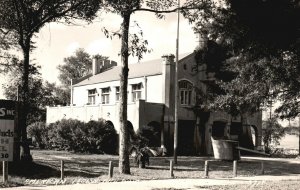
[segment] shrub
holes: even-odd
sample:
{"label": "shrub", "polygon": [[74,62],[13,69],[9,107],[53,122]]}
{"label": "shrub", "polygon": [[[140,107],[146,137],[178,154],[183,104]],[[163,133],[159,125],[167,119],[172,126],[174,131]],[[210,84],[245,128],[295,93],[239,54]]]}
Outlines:
{"label": "shrub", "polygon": [[49,129],[48,133],[49,137],[49,147],[56,148],[61,150],[65,150],[78,152],[99,153],[106,153],[111,154],[116,153],[117,143],[117,134],[115,130],[112,126],[106,124],[105,120],[93,121],[86,123],[82,122],[78,120],[70,119],[64,119],[49,125]]}
{"label": "shrub", "polygon": [[270,154],[271,150],[270,144],[273,143],[276,145],[280,145],[279,141],[284,135],[284,128],[278,122],[276,118],[272,118],[265,121],[263,121],[262,128],[262,134],[265,150],[268,154],[269,152]]}
{"label": "shrub", "polygon": [[86,134],[88,144],[90,151],[94,152],[97,151],[101,151],[108,154],[116,154],[117,150],[118,142],[118,136],[113,126],[108,123],[104,122],[106,121],[101,119],[98,121],[91,121],[86,124],[86,130],[87,136]]}
{"label": "shrub", "polygon": [[143,139],[143,141],[145,144],[145,146],[155,147],[159,147],[160,145],[160,132],[159,130],[155,130],[155,128],[151,126],[149,126],[145,125],[147,126],[142,126],[141,128],[137,130],[137,136],[138,136]]}
{"label": "shrub", "polygon": [[35,122],[28,126],[27,130],[29,139],[30,138],[32,138],[32,142],[34,146],[39,148],[42,149],[46,148],[48,144],[49,139],[48,132],[48,128],[45,124],[44,122]]}

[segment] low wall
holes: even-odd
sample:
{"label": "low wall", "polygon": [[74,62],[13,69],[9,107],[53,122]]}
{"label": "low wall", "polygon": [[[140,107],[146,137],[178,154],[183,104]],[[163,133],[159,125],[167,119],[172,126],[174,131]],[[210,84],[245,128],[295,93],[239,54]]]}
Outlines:
{"label": "low wall", "polygon": [[[111,105],[106,105],[102,104],[98,105],[71,106],[65,106],[47,107],[47,116],[46,123],[48,124],[53,123],[59,120],[64,119],[77,119],[84,122],[88,122],[91,120],[97,120],[101,118],[112,122],[118,133],[119,131],[119,103]],[[163,104],[148,103],[143,100],[140,100],[133,103],[128,104],[127,112],[128,116],[128,121],[130,121],[134,127],[135,131],[141,126],[146,124],[151,121],[156,121],[160,122],[160,118],[162,117]]]}

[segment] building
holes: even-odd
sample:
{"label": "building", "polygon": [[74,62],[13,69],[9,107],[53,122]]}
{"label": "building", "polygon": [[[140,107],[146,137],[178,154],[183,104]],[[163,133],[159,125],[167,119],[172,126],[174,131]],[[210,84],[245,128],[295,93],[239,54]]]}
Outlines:
{"label": "building", "polygon": [[[216,137],[226,137],[230,139],[243,140],[248,139],[245,144],[247,148],[260,147],[261,143],[261,112],[250,116],[244,116],[242,122],[240,117],[235,118],[223,112],[215,112],[203,113],[203,115],[196,115],[193,108],[196,102],[196,98],[197,94],[195,89],[199,88],[205,91],[206,87],[202,81],[207,79],[209,74],[205,73],[205,64],[197,71],[195,68],[196,63],[194,53],[179,56],[178,74],[178,154],[184,155],[197,154],[212,154],[211,136]],[[174,86],[174,80],[175,68],[174,55],[165,55],[160,59],[129,65],[128,94],[128,123],[136,130],[144,126],[149,126],[153,128],[157,135],[156,140],[152,142],[152,146],[165,146],[170,153],[173,149],[174,115],[174,103],[175,99]],[[81,120],[86,122],[102,118],[112,125],[119,131],[119,101],[120,85],[119,78],[121,67],[112,61],[97,62],[96,58],[93,62],[93,73],[72,85],[72,102],[70,106],[47,107],[47,124],[51,123],[64,118],[66,119],[71,118]]]}

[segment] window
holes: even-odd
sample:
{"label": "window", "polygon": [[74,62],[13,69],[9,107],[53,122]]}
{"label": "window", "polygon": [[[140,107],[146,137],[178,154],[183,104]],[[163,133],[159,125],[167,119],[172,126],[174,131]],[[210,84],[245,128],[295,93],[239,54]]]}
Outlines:
{"label": "window", "polygon": [[132,101],[135,101],[140,99],[141,97],[141,93],[142,83],[138,83],[140,84],[133,84],[132,87]]}
{"label": "window", "polygon": [[102,104],[109,104],[109,96],[110,88],[104,88],[103,87],[101,96]]}
{"label": "window", "polygon": [[95,104],[96,95],[97,93],[96,89],[90,89],[92,90],[88,90],[88,104],[93,105]]}
{"label": "window", "polygon": [[192,93],[192,88],[193,84],[188,81],[184,80],[182,81],[180,81],[179,84],[180,101],[180,104],[183,105],[191,105]]}
{"label": "window", "polygon": [[116,87],[116,101],[119,101],[120,99],[120,87]]}

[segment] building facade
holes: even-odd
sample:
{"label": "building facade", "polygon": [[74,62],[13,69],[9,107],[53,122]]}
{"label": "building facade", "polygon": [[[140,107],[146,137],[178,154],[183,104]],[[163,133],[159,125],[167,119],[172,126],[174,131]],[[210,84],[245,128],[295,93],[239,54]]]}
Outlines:
{"label": "building facade", "polygon": [[[262,120],[261,113],[240,117],[234,117],[222,112],[215,112],[203,113],[203,115],[197,115],[193,109],[196,103],[197,89],[202,89],[205,93],[206,87],[202,81],[209,77],[205,69],[205,65],[200,66],[201,68],[195,69],[196,63],[194,53],[179,56],[178,73],[178,153],[182,155],[201,154],[203,155],[212,154],[211,137],[225,137],[229,139],[242,140],[248,139],[245,144],[246,147],[251,148],[260,147],[261,143],[261,128]],[[167,148],[168,152],[172,152],[173,150],[175,88],[175,68],[174,55],[165,55],[160,59],[134,64],[129,64],[128,95],[128,123],[133,126],[135,131],[145,126],[151,127],[159,134],[156,141],[152,146],[163,146]],[[47,107],[47,123],[49,124],[58,120],[71,118],[81,120],[86,122],[103,118],[112,125],[119,132],[119,107],[120,79],[121,67],[116,65],[116,63],[111,61],[100,62],[93,60],[93,74],[72,85],[71,106],[63,106]]]}

